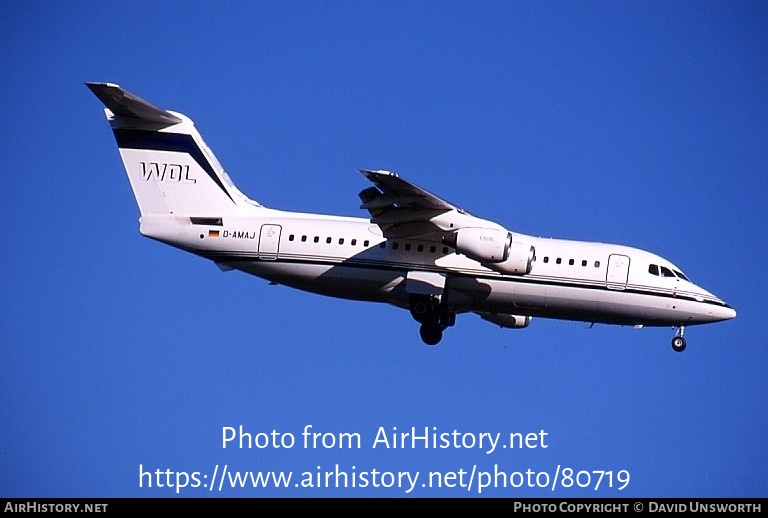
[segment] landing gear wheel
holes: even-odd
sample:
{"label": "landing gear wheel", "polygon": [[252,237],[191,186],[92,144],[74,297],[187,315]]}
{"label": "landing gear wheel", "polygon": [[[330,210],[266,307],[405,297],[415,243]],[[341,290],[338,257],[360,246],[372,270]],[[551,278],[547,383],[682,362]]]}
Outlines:
{"label": "landing gear wheel", "polygon": [[426,345],[431,346],[435,346],[441,341],[443,332],[442,328],[432,325],[422,324],[419,331],[421,338]]}
{"label": "landing gear wheel", "polygon": [[672,340],[671,344],[674,351],[679,352],[681,352],[685,350],[687,343],[686,345],[686,340],[681,336],[675,336]]}
{"label": "landing gear wheel", "polygon": [[426,322],[430,317],[434,311],[430,302],[431,301],[417,300],[411,304],[410,312],[412,316],[417,322],[422,323]]}
{"label": "landing gear wheel", "polygon": [[409,306],[410,312],[415,321],[421,324],[420,329],[420,335],[423,342],[429,346],[435,346],[442,340],[443,332],[446,328],[455,325],[456,314],[447,307],[438,296],[422,295],[414,295],[410,296]]}

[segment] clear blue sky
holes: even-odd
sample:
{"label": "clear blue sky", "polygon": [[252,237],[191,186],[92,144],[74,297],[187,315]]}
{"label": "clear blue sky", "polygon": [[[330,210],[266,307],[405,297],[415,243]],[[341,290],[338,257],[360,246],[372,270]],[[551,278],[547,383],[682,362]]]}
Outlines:
{"label": "clear blue sky", "polygon": [[[214,469],[294,472],[290,488],[180,489],[180,496],[476,496],[478,487],[422,487],[429,472],[544,472],[551,479],[557,470],[612,471],[614,479],[589,488],[489,487],[480,496],[541,497],[768,497],[768,351],[765,335],[768,133],[768,3],[762,1],[398,2],[359,1],[267,2],[0,2],[1,130],[3,245],[0,269],[0,497],[109,497],[176,496],[175,488],[157,487],[156,470],[213,476]],[[157,105],[188,114],[241,190],[268,207],[365,217],[356,194],[368,185],[357,168],[392,169],[420,186],[514,230],[536,235],[628,244],[660,253],[739,311],[736,320],[687,329],[688,349],[679,355],[669,345],[673,329],[630,329],[537,319],[525,330],[506,330],[464,314],[436,348],[425,347],[408,312],[387,306],[336,300],[291,290],[238,272],[222,273],[214,264],[139,236],[136,206],[100,103],[84,85],[86,81],[115,82]],[[373,448],[378,428],[469,434],[546,433],[546,449]],[[416,488],[368,487],[318,489],[294,487],[303,472],[333,471],[336,467],[349,473],[420,473]],[[246,431],[295,437],[293,448],[222,449],[222,429],[242,425]],[[331,437],[359,433],[361,448],[303,448],[301,433],[307,425]],[[623,491],[615,477],[623,469],[632,477]]]}

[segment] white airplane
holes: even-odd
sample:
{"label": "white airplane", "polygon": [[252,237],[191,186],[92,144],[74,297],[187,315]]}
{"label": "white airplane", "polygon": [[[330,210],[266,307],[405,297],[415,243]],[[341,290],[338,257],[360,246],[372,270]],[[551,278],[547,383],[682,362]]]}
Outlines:
{"label": "white airplane", "polygon": [[421,339],[430,346],[439,343],[445,329],[455,324],[457,313],[473,313],[504,328],[526,328],[534,317],[630,326],[669,326],[676,329],[671,345],[676,352],[685,350],[684,327],[733,319],[737,313],[722,300],[689,280],[676,265],[657,255],[635,248],[620,245],[534,237],[511,231],[494,222],[477,217],[388,171],[360,170],[373,185],[360,192],[361,208],[370,212],[370,219],[283,211],[264,207],[238,190],[197,131],[191,119],[180,113],[161,109],[112,83],[85,83],[103,104],[140,211],[140,234],[213,261],[223,270],[240,270],[278,284],[333,297],[391,304],[408,310],[420,326]]}

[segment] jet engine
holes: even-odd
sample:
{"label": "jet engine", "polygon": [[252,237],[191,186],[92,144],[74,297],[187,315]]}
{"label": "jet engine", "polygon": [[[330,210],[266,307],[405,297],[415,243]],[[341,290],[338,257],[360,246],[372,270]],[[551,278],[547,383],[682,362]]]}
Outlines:
{"label": "jet engine", "polygon": [[485,264],[483,265],[502,273],[516,275],[525,275],[530,273],[535,255],[535,248],[529,244],[513,241],[509,248],[508,258],[504,262],[492,264]]}
{"label": "jet engine", "polygon": [[480,312],[476,313],[483,319],[496,324],[502,327],[507,328],[520,329],[528,327],[532,319],[532,316],[524,316],[508,314],[487,313]]}
{"label": "jet engine", "polygon": [[461,228],[452,235],[453,243],[447,243],[455,248],[458,252],[463,254],[482,263],[498,263],[507,260],[509,253],[509,249],[512,243],[512,234],[505,230],[477,228]]}
{"label": "jet engine", "polygon": [[455,248],[457,252],[461,253],[479,262],[484,266],[502,273],[516,275],[525,275],[530,273],[535,254],[535,250],[532,245],[514,241],[514,234],[502,229],[462,228],[456,231],[446,243]]}

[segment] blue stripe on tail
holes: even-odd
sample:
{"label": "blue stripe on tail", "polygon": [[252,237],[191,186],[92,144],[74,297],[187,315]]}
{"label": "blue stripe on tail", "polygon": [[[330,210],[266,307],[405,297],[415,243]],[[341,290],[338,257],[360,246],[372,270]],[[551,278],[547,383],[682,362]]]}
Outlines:
{"label": "blue stripe on tail", "polygon": [[186,134],[166,133],[148,130],[116,128],[113,131],[119,148],[130,149],[144,149],[186,153],[192,157],[229,198],[234,203],[236,203],[191,135]]}

